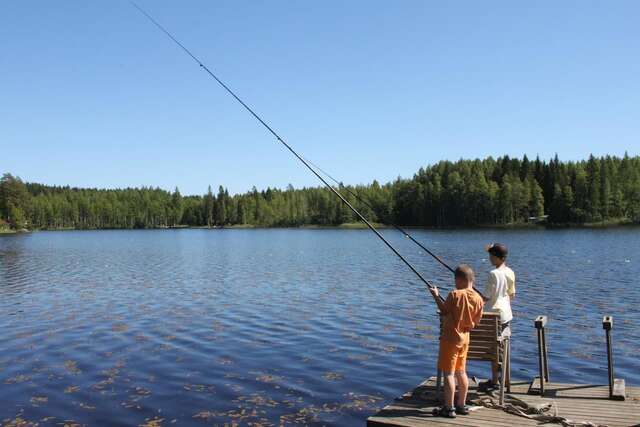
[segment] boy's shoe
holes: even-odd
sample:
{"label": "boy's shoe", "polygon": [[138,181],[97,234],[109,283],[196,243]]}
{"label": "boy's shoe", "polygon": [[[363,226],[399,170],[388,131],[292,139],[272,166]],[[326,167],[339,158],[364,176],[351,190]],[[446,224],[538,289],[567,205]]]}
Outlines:
{"label": "boy's shoe", "polygon": [[485,392],[493,390],[500,387],[500,383],[499,382],[495,383],[491,380],[488,380],[483,382],[479,383],[478,387],[478,391]]}
{"label": "boy's shoe", "polygon": [[462,405],[464,406],[455,406],[455,411],[457,415],[469,415],[470,411],[469,412],[469,407],[466,405]]}
{"label": "boy's shoe", "polygon": [[453,407],[449,407],[443,406],[444,407],[434,408],[432,414],[435,416],[439,416],[447,418],[456,418],[456,411]]}

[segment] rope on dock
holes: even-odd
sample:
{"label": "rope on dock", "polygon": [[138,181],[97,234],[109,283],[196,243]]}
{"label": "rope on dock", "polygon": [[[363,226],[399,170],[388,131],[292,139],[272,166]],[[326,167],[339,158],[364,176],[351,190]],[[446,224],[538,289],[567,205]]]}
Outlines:
{"label": "rope on dock", "polygon": [[493,394],[481,397],[472,401],[474,404],[492,409],[501,409],[508,413],[534,420],[543,423],[553,423],[562,425],[564,427],[607,427],[606,425],[598,424],[587,421],[583,421],[577,422],[558,415],[558,408],[554,402],[549,402],[533,405],[512,396],[505,398],[505,405],[500,405],[496,397]]}

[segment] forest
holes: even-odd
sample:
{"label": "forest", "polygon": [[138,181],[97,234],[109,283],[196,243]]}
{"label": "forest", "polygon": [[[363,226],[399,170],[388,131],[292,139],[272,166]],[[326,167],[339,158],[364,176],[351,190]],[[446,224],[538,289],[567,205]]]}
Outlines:
{"label": "forest", "polygon": [[[335,186],[367,219],[376,223],[434,227],[507,225],[541,221],[550,224],[619,223],[640,223],[640,156],[631,157],[626,154],[622,157],[611,156],[593,157],[580,161],[560,161],[557,156],[550,160],[502,157],[470,160],[444,161],[422,168],[411,178],[399,178],[384,185],[374,181],[368,185]],[[172,192],[157,188],[96,189],[55,186],[26,182],[6,172],[0,181],[0,228],[27,229],[108,229],[161,228],[181,226],[221,227],[230,226],[295,227],[309,225],[328,226],[354,222],[358,219],[342,202],[326,188],[318,187],[295,189],[290,185],[285,189],[268,188],[260,191],[255,187],[246,193],[232,195],[221,185],[215,193],[210,186],[205,194],[183,196],[177,188]]]}

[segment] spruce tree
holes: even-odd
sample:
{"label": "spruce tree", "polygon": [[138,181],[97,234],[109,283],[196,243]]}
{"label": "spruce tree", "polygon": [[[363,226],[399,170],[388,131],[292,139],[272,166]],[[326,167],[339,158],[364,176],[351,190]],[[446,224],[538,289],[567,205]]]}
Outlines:
{"label": "spruce tree", "polygon": [[178,188],[177,186],[172,196],[171,202],[172,214],[172,225],[175,226],[181,224],[183,213],[183,200]]}
{"label": "spruce tree", "polygon": [[530,176],[528,180],[530,196],[529,207],[529,215],[533,217],[540,217],[544,215],[544,199],[542,189],[536,180]]}
{"label": "spruce tree", "polygon": [[211,186],[209,184],[207,193],[204,199],[204,214],[205,220],[207,227],[211,227],[213,225],[214,217],[213,218],[214,210],[214,198],[212,192]]}
{"label": "spruce tree", "polygon": [[216,222],[218,225],[223,226],[226,224],[226,204],[225,193],[224,189],[220,184],[216,201]]}

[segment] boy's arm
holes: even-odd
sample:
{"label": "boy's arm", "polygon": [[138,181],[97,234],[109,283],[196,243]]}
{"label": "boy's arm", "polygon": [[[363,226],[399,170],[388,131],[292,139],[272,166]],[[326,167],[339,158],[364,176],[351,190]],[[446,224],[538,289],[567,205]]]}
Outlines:
{"label": "boy's arm", "polygon": [[495,275],[491,272],[490,271],[487,283],[485,289],[484,295],[487,299],[491,299],[494,296],[495,292],[495,287],[497,279],[496,279]]}
{"label": "boy's arm", "polygon": [[484,301],[480,297],[479,300],[480,300],[475,312],[474,311],[472,321],[473,325],[473,328],[480,324],[483,312],[484,306]]}
{"label": "boy's arm", "polygon": [[[438,288],[434,286],[435,287],[429,288],[429,290],[435,301],[438,307],[438,308],[442,314],[446,314],[448,310],[448,308],[446,302],[439,296],[439,292]],[[448,296],[447,301],[449,301],[449,297]]]}
{"label": "boy's arm", "polygon": [[508,280],[507,293],[511,300],[515,299],[516,290],[515,287],[515,274],[513,274],[513,276],[512,280]]}

